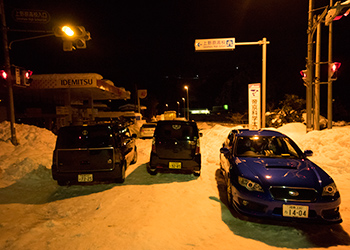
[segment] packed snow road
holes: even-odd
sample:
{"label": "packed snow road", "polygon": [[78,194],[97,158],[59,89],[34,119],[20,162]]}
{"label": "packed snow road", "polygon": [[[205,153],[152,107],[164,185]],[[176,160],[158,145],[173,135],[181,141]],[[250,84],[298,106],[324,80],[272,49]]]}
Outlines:
{"label": "packed snow road", "polygon": [[203,136],[201,140],[202,164],[202,173],[200,177],[178,174],[159,174],[152,176],[147,173],[146,168],[151,148],[151,140],[137,140],[138,152],[138,162],[128,168],[126,181],[122,184],[107,184],[60,187],[51,177],[50,166],[55,137],[51,132],[31,126],[17,125],[21,145],[14,148],[9,140],[8,123],[0,123],[0,249],[148,249],[260,249],[295,249],[299,248],[318,249],[350,249],[350,189],[348,185],[350,170],[345,167],[350,163],[350,158],[344,151],[350,139],[349,127],[338,130],[307,133],[300,132],[299,124],[284,129],[299,143],[321,153],[314,157],[318,164],[325,163],[325,169],[335,180],[342,196],[341,212],[344,222],[338,225],[314,225],[268,221],[245,217],[226,207],[226,193],[223,180],[219,170],[219,148],[232,127],[199,123]]}

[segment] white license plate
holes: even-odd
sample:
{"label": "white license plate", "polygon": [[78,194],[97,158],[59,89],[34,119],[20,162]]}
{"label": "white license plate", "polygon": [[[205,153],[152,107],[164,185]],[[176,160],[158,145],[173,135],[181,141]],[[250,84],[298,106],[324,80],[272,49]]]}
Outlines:
{"label": "white license plate", "polygon": [[181,169],[181,162],[169,162],[169,169]]}
{"label": "white license plate", "polygon": [[283,205],[283,216],[288,217],[306,218],[308,218],[309,208],[308,206],[292,205]]}
{"label": "white license plate", "polygon": [[78,177],[78,182],[92,182],[93,180],[93,174],[79,174]]}

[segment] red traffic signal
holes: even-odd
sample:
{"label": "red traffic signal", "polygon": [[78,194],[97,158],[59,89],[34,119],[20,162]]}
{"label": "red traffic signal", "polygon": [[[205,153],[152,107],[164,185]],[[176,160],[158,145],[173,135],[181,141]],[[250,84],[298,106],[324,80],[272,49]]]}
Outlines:
{"label": "red traffic signal", "polygon": [[301,70],[300,73],[303,79],[306,79],[307,77],[307,70]]}
{"label": "red traffic signal", "polygon": [[339,67],[340,69],[341,63],[339,62],[333,62],[335,63],[331,63],[330,66],[332,72],[334,72],[338,71]]}
{"label": "red traffic signal", "polygon": [[33,72],[31,70],[27,70],[24,75],[25,75],[26,80],[27,79],[30,79],[31,75],[32,77]]}
{"label": "red traffic signal", "polygon": [[307,80],[307,76],[308,72],[306,68],[305,70],[301,70],[300,73],[302,77],[303,82],[304,80],[304,85],[307,86],[308,84]]}
{"label": "red traffic signal", "polygon": [[329,9],[325,18],[325,25],[327,26],[333,21],[341,19],[344,15],[345,16],[349,15],[350,11],[350,0],[348,0],[346,1],[341,3],[340,1],[337,1],[334,6],[333,6]]}
{"label": "red traffic signal", "polygon": [[334,62],[330,64],[329,69],[329,76],[330,80],[336,80],[337,78],[337,74],[339,67],[340,69],[341,63],[339,62]]}
{"label": "red traffic signal", "polygon": [[5,70],[0,70],[0,75],[2,79],[7,79],[7,74]]}

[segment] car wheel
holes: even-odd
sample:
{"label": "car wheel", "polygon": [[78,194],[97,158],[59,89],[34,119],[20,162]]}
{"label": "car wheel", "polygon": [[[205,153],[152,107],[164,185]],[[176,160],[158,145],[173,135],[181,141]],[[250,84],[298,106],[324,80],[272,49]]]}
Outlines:
{"label": "car wheel", "polygon": [[233,202],[232,191],[232,187],[230,179],[230,178],[229,176],[226,184],[227,194],[227,200],[229,207],[233,207]]}
{"label": "car wheel", "polygon": [[220,162],[220,173],[223,177],[224,175],[224,168],[223,170],[222,166]]}
{"label": "car wheel", "polygon": [[58,185],[61,186],[66,186],[67,184],[67,182],[62,180],[57,180]]}
{"label": "car wheel", "polygon": [[201,173],[200,169],[199,171],[195,171],[193,172],[194,176],[199,177]]}
{"label": "car wheel", "polygon": [[117,179],[117,182],[120,183],[124,183],[125,179],[126,171],[126,162],[124,161],[121,167],[121,177]]}
{"label": "car wheel", "polygon": [[131,160],[131,164],[135,164],[137,161],[138,156],[137,152],[137,148],[135,146],[134,152],[134,156],[132,162]]}
{"label": "car wheel", "polygon": [[147,172],[152,175],[156,175],[157,173],[157,169],[151,169],[149,165],[147,165]]}

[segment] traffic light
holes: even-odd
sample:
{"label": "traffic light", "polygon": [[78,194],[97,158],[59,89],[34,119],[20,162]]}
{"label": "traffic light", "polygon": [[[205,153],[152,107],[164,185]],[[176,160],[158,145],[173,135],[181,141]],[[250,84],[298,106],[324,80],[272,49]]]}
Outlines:
{"label": "traffic light", "polygon": [[73,36],[74,34],[74,32],[70,26],[65,26],[59,27],[57,26],[53,28],[54,35],[57,37],[69,38]]}
{"label": "traffic light", "polygon": [[339,67],[340,69],[341,63],[337,62],[332,62],[334,63],[329,64],[329,79],[332,80],[332,81],[337,80],[337,74]]}
{"label": "traffic light", "polygon": [[7,87],[7,74],[5,70],[0,70],[0,79],[1,85],[5,87],[6,85]]}
{"label": "traffic light", "polygon": [[304,70],[301,70],[300,73],[304,82],[304,86],[305,85],[307,84],[307,72],[308,74],[307,69]]}
{"label": "traffic light", "polygon": [[342,3],[339,1],[337,2],[329,9],[325,18],[325,25],[327,26],[333,21],[341,19],[343,16],[347,16],[350,12],[350,0],[348,0]]}
{"label": "traffic light", "polygon": [[300,73],[303,79],[306,79],[307,77],[307,70],[301,70]]}
{"label": "traffic light", "polygon": [[80,49],[85,48],[86,48],[86,41],[91,40],[90,33],[85,30],[85,27],[81,26],[77,26],[75,31],[76,37],[75,42],[76,48]]}
{"label": "traffic light", "polygon": [[86,31],[85,27],[83,26],[64,26],[62,27],[55,27],[53,31],[54,31],[54,35],[57,37],[61,37],[63,41],[63,50],[66,51],[71,51],[76,48],[78,49],[82,49],[86,48],[86,41],[91,40],[90,32]]}
{"label": "traffic light", "polygon": [[5,70],[0,70],[0,76],[2,80],[6,80],[7,78],[7,74]]}
{"label": "traffic light", "polygon": [[22,82],[25,86],[29,86],[32,81],[32,78],[31,77],[33,73],[31,70],[27,70],[23,69],[21,73],[23,74],[21,74],[22,76]]}

